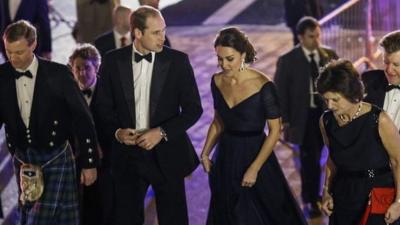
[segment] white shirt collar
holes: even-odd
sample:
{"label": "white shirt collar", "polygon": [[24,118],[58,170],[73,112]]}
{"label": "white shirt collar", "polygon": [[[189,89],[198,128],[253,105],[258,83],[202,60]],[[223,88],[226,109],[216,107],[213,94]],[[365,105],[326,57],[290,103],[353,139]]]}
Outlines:
{"label": "white shirt collar", "polygon": [[22,72],[30,71],[33,77],[35,77],[37,73],[38,67],[39,65],[37,57],[34,54],[33,59],[31,63],[27,68],[26,70],[16,69],[17,70],[15,71]]}

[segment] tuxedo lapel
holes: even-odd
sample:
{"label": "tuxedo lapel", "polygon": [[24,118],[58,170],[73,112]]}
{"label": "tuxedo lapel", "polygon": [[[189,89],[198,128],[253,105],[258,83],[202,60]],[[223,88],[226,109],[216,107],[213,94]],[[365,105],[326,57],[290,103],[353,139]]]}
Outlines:
{"label": "tuxedo lapel", "polygon": [[[8,106],[9,104],[10,115],[11,115],[16,119],[11,121],[16,124],[19,123],[20,123],[24,124],[22,119],[20,111],[18,105],[18,100],[17,95],[16,84],[14,76],[11,76],[9,81],[9,85],[5,85],[4,88],[5,86],[8,90],[4,93],[9,93],[9,101]],[[10,127],[18,127],[15,125],[10,125]],[[11,69],[11,73],[14,73],[14,69]],[[10,67],[11,68],[11,64]]]}
{"label": "tuxedo lapel", "polygon": [[129,46],[125,48],[123,53],[122,53],[120,58],[117,60],[117,64],[119,73],[118,74],[120,77],[121,83],[123,90],[124,96],[127,102],[129,110],[130,115],[134,125],[135,125],[136,118],[135,111],[135,106],[134,85],[133,77],[132,60],[132,45],[129,45]]}
{"label": "tuxedo lapel", "polygon": [[169,61],[167,56],[162,52],[160,53],[156,53],[155,55],[155,59],[153,67],[152,78],[150,92],[150,121],[154,121],[152,119],[155,115],[156,110],[161,94],[164,84],[168,74],[168,69],[170,65],[170,61]]}

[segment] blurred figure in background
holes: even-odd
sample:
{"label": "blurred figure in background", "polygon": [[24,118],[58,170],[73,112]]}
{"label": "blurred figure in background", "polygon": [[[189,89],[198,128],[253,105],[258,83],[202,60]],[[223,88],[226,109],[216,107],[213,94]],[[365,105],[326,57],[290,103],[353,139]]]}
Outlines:
{"label": "blurred figure in background", "polygon": [[112,12],[115,6],[120,4],[120,0],[76,0],[77,12],[77,22],[74,29],[73,34],[75,40],[79,43],[93,43],[96,37],[103,33],[112,29]]}
{"label": "blurred figure in background", "polygon": [[320,162],[323,143],[318,124],[319,119],[323,111],[324,106],[322,100],[316,91],[315,84],[319,68],[331,60],[337,58],[336,52],[320,44],[321,35],[321,29],[317,20],[311,17],[303,17],[297,25],[298,35],[300,39],[300,45],[295,46],[292,50],[278,58],[276,73],[274,78],[276,83],[281,106],[284,131],[284,139],[290,143],[298,145],[300,153],[302,188],[302,199],[305,204],[305,211],[312,217],[317,217],[321,215],[320,211],[317,204],[320,199],[320,179],[321,171]]}
{"label": "blurred figure in background", "polygon": [[102,57],[109,51],[114,49],[124,47],[132,43],[132,38],[130,30],[130,19],[131,9],[127,7],[123,6],[115,6],[113,13],[113,29],[103,34],[96,38],[94,42],[96,47],[99,51]]}
{"label": "blurred figure in background", "polygon": [[[34,25],[38,31],[37,43],[37,47],[35,50],[35,54],[36,54],[47,59],[51,59],[52,44],[50,23],[49,18],[49,13],[48,0],[0,0],[0,34],[2,34],[7,26],[8,25],[14,22],[22,19],[28,21]],[[4,58],[6,58],[5,55],[3,42],[1,40],[0,46],[0,50]]]}
{"label": "blurred figure in background", "polygon": [[294,46],[298,44],[299,43],[298,34],[296,27],[297,24],[303,16],[310,16],[314,18],[319,19],[322,17],[323,13],[322,6],[321,8],[320,0],[284,0],[285,18],[286,23],[289,28],[291,29],[293,36],[293,40]]}

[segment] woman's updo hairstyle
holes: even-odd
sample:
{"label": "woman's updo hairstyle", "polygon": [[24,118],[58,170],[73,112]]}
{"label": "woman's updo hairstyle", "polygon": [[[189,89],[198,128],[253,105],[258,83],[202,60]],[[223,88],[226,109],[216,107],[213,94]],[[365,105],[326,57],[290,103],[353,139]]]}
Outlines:
{"label": "woman's updo hairstyle", "polygon": [[247,36],[241,31],[236,27],[230,27],[220,30],[214,42],[214,49],[218,46],[226,47],[230,47],[241,53],[241,54],[246,53],[245,61],[243,62],[250,64],[256,61],[256,52],[253,46],[249,41]]}

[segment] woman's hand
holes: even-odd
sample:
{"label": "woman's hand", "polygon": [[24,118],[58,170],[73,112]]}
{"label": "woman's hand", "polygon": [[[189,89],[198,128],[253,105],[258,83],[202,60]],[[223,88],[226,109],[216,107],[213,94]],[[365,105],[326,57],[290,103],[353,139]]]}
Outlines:
{"label": "woman's hand", "polygon": [[256,169],[250,166],[245,173],[242,180],[241,186],[244,187],[249,187],[249,188],[253,186],[256,182],[257,177],[258,173],[258,169]]}
{"label": "woman's hand", "polygon": [[330,216],[332,214],[334,207],[333,199],[331,195],[329,193],[325,192],[323,194],[321,206],[321,210],[325,215]]}
{"label": "woman's hand", "polygon": [[211,168],[212,164],[212,162],[209,158],[208,156],[201,156],[201,163],[205,172],[208,173],[210,173]]}
{"label": "woman's hand", "polygon": [[399,219],[400,215],[400,203],[398,202],[393,202],[385,214],[385,218],[384,218],[386,223],[389,224],[393,223],[394,222],[398,219]]}

